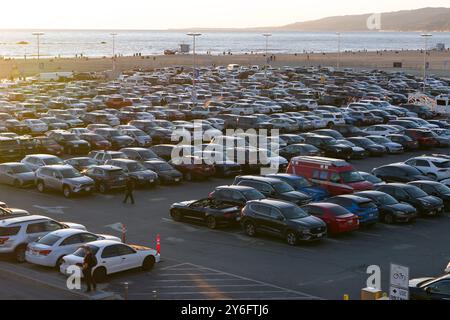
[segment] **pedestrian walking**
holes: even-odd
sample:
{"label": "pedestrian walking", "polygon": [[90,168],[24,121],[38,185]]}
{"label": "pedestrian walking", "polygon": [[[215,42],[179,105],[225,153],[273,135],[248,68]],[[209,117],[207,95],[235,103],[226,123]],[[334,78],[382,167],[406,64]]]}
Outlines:
{"label": "pedestrian walking", "polygon": [[135,204],[133,193],[134,189],[134,182],[132,178],[128,178],[126,184],[126,190],[125,197],[123,201],[123,203],[127,203],[129,198],[131,200],[131,204]]}
{"label": "pedestrian walking", "polygon": [[94,278],[93,277],[92,272],[93,268],[97,265],[97,261],[90,247],[89,246],[85,246],[84,248],[86,253],[84,258],[82,270],[84,278],[86,282],[87,288],[86,292],[90,292],[91,290],[96,291],[96,283]]}

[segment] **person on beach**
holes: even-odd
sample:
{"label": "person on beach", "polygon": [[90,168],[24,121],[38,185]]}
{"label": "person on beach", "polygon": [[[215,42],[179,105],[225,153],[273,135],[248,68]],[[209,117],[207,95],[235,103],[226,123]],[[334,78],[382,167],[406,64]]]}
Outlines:
{"label": "person on beach", "polygon": [[129,198],[131,200],[131,204],[135,205],[134,195],[133,197],[134,186],[134,182],[132,178],[128,178],[126,183],[125,196],[123,202],[125,205],[128,201]]}
{"label": "person on beach", "polygon": [[91,292],[91,290],[96,291],[96,284],[95,280],[92,275],[92,271],[95,266],[97,265],[97,261],[90,247],[86,246],[87,247],[84,247],[86,253],[84,258],[82,270],[84,278],[86,282],[87,288],[86,292]]}

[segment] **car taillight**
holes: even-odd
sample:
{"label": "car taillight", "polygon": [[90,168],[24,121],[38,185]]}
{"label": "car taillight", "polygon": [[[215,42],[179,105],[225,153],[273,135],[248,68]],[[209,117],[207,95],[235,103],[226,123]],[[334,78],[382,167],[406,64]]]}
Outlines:
{"label": "car taillight", "polygon": [[0,239],[0,245],[2,245],[6,243],[9,239],[9,237],[3,237],[1,238]]}
{"label": "car taillight", "polygon": [[48,255],[53,251],[51,250],[40,250],[37,252],[41,255],[47,256]]}
{"label": "car taillight", "polygon": [[211,191],[208,195],[209,198],[212,198],[214,193],[212,192]]}

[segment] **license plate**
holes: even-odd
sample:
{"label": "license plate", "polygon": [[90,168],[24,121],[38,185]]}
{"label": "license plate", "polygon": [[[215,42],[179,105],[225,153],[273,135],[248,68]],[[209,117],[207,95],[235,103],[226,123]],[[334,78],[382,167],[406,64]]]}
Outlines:
{"label": "license plate", "polygon": [[86,191],[90,192],[88,191],[91,191],[91,187],[87,187],[86,190]]}

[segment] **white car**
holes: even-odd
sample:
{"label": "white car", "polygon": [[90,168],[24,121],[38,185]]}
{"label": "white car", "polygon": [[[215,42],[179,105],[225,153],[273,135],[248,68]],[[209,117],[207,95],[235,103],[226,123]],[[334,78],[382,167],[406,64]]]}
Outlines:
{"label": "white car", "polygon": [[221,130],[225,129],[224,128],[225,121],[223,119],[215,118],[208,118],[207,120],[211,125],[213,127],[216,129]]}
{"label": "white car", "polygon": [[[84,244],[90,247],[96,258],[97,264],[93,269],[93,277],[98,282],[103,282],[108,275],[140,267],[144,270],[151,270],[156,262],[160,262],[160,255],[156,250],[141,246],[129,245],[109,240],[100,240]],[[60,266],[60,272],[66,275],[70,274],[68,268],[76,265],[82,266],[86,250],[83,246],[71,254],[64,257]]]}
{"label": "white car", "polygon": [[419,157],[412,158],[406,161],[405,160],[405,164],[412,166],[431,178],[438,181],[450,178],[450,160],[445,158],[423,156]]}
{"label": "white car", "polygon": [[82,134],[87,134],[92,132],[90,131],[86,128],[71,128],[69,131],[69,132],[74,134],[78,136],[80,136]]}
{"label": "white car", "polygon": [[385,136],[387,136],[391,134],[395,134],[399,132],[399,129],[393,126],[389,125],[373,125],[363,129],[363,131],[370,135]]}
{"label": "white car", "polygon": [[61,230],[53,231],[44,236],[37,241],[28,244],[25,256],[26,261],[35,264],[50,267],[59,267],[63,257],[74,252],[82,245],[91,242],[101,240],[109,240],[118,242],[122,242],[120,238],[108,235],[99,235],[77,229],[63,229]]}
{"label": "white car", "polygon": [[0,253],[14,253],[15,257],[18,262],[25,262],[25,254],[28,243],[32,242],[49,233],[57,230],[70,228],[74,229],[87,230],[83,225],[65,222],[59,222],[47,217],[38,215],[28,215],[24,216],[11,218],[0,220]]}
{"label": "white car", "polygon": [[51,165],[63,165],[65,164],[63,160],[56,156],[47,154],[36,154],[32,155],[28,155],[20,161],[30,169],[34,171],[35,171],[41,167]]}
{"label": "white car", "polygon": [[345,120],[342,114],[324,112],[320,114],[327,124],[327,127],[330,127],[336,125],[345,124]]}
{"label": "white car", "polygon": [[254,113],[254,110],[252,105],[246,104],[235,104],[231,106],[227,109],[232,113],[230,114],[243,115],[250,115]]}
{"label": "white car", "polygon": [[48,125],[44,122],[42,120],[36,119],[27,119],[22,121],[24,124],[30,128],[32,134],[43,134],[48,131]]}
{"label": "white car", "polygon": [[152,143],[152,138],[147,134],[143,131],[139,129],[125,129],[120,131],[121,133],[130,137],[134,139],[136,143],[139,147],[149,147]]}
{"label": "white car", "polygon": [[439,181],[439,182],[447,186],[448,187],[450,187],[450,179],[446,179]]}

